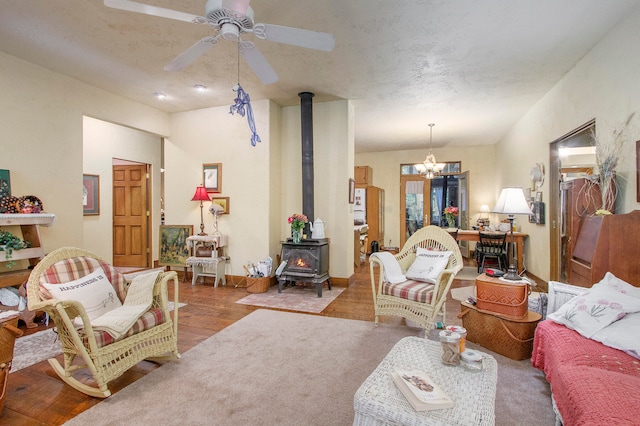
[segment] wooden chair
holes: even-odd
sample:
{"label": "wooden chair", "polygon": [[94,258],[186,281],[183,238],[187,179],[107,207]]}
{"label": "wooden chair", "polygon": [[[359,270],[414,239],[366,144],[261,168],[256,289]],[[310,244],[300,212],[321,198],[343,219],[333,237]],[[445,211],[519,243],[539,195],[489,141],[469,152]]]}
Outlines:
{"label": "wooden chair", "polygon": [[478,272],[480,273],[485,270],[485,263],[487,259],[494,259],[497,261],[499,270],[506,270],[509,264],[506,251],[506,233],[485,233],[481,231],[479,234],[479,242],[476,247],[476,258],[478,265]]}
{"label": "wooden chair", "polygon": [[[27,285],[28,303],[31,310],[41,310],[47,313],[55,323],[62,347],[64,367],[54,357],[48,360],[53,369],[63,381],[79,391],[91,396],[104,398],[111,394],[107,384],[144,359],[157,360],[175,359],[180,357],[177,345],[178,316],[177,312],[178,292],[178,281],[176,272],[161,272],[156,279],[153,290],[153,301],[151,306],[121,338],[116,340],[107,332],[93,329],[85,307],[77,301],[51,298],[43,283],[60,284],[79,279],[101,268],[119,299],[124,301],[130,282],[112,266],[96,255],[82,249],[65,247],[55,250],[43,258],[32,271]],[[80,381],[73,373],[87,368],[96,382],[96,386],[91,386]],[[174,282],[174,309],[172,317],[168,306],[168,281]]]}
{"label": "wooden chair", "polygon": [[[375,314],[375,324],[378,324],[379,316],[384,315],[399,316],[418,324],[426,330],[425,337],[433,326],[437,315],[442,313],[443,323],[446,315],[446,298],[455,275],[463,268],[462,256],[457,242],[447,231],[436,226],[427,226],[418,230],[408,239],[399,253],[394,256],[404,274],[410,268],[416,257],[416,251],[418,247],[440,251],[451,251],[447,266],[437,277],[435,284],[423,283],[410,280],[399,284],[391,284],[385,281],[384,264],[377,258],[370,258],[370,273]],[[410,297],[400,297],[392,295],[394,286],[410,284],[413,288],[412,294],[420,293],[427,296],[423,302]],[[375,267],[380,268],[376,279]]]}

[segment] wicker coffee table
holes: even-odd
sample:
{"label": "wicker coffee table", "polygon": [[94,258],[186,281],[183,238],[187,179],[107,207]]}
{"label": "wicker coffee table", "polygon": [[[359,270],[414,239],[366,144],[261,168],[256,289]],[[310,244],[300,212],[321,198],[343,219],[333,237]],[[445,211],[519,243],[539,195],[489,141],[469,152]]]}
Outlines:
{"label": "wicker coffee table", "polygon": [[[495,425],[495,414],[494,410],[497,379],[497,361],[490,355],[480,352],[483,356],[483,372],[469,372],[461,366],[448,366],[441,363],[442,348],[439,343],[416,337],[406,337],[399,341],[357,391],[354,397],[355,425]],[[390,372],[395,368],[406,369],[422,369],[433,379],[436,384],[454,400],[455,406],[450,409],[416,412],[391,380]]]}

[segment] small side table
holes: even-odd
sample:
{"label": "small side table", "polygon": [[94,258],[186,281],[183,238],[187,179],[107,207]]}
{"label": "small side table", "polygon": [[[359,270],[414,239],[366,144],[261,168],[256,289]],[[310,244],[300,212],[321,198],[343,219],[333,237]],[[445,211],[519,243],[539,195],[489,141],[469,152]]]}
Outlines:
{"label": "small side table", "polygon": [[[219,249],[223,249],[228,243],[226,235],[216,234],[218,235],[195,235],[187,237],[187,243],[191,249],[191,255],[186,261],[187,267],[192,267],[192,285],[195,285],[198,277],[203,276],[215,277],[214,286],[217,287],[219,282],[222,282],[222,285],[226,285],[226,279],[225,272],[227,257],[219,255]],[[212,247],[212,255],[207,257],[202,257],[196,256],[197,252],[197,248],[202,245]]]}
{"label": "small side table", "polygon": [[192,267],[192,285],[195,285],[198,277],[202,276],[215,277],[214,287],[217,287],[219,282],[226,286],[226,278],[225,273],[226,261],[226,257],[197,257],[193,256],[186,259],[186,264]]}

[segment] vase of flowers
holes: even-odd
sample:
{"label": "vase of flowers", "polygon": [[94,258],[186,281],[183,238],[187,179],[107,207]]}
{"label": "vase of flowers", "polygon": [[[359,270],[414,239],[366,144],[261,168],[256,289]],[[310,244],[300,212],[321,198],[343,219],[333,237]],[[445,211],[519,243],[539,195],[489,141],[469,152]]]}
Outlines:
{"label": "vase of flowers", "polygon": [[300,243],[302,235],[302,231],[306,223],[308,223],[308,218],[303,214],[299,214],[295,213],[288,218],[288,223],[291,225],[292,237],[294,243]]}
{"label": "vase of flowers", "polygon": [[444,213],[445,219],[447,222],[449,228],[455,228],[455,221],[459,211],[457,207],[453,206],[449,206],[444,209]]}

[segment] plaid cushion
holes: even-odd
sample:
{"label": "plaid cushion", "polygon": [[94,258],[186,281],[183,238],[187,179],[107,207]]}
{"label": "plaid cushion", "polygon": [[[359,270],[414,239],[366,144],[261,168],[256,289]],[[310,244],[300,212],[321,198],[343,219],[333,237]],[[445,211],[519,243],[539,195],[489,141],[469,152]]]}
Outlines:
{"label": "plaid cushion", "polygon": [[407,280],[407,281],[397,284],[384,283],[382,293],[388,295],[405,299],[423,303],[431,303],[434,286],[435,285],[412,280]]}
{"label": "plaid cushion", "polygon": [[[40,277],[40,283],[45,282],[51,284],[63,284],[66,282],[78,279],[91,273],[99,267],[103,269],[107,278],[113,286],[121,302],[124,301],[129,284],[124,276],[111,265],[107,263],[94,258],[84,257],[77,257],[59,261],[46,270]],[[163,323],[167,320],[162,310],[158,308],[152,308],[142,315],[120,340],[135,334],[152,328]],[[98,347],[102,347],[112,343],[116,340],[107,332],[94,330],[94,334]],[[40,291],[43,298],[50,298],[48,291],[41,284]],[[83,339],[85,346],[89,346],[86,336]],[[79,332],[82,337],[84,334],[81,328]]]}
{"label": "plaid cushion", "polygon": [[[158,308],[152,308],[142,315],[138,320],[119,340],[126,338],[142,331],[145,331],[165,322],[166,320],[163,310]],[[116,341],[108,332],[102,331],[94,330],[94,334],[98,347],[102,347],[110,344]],[[84,345],[88,347],[88,339],[84,336],[83,341]],[[80,328],[79,332],[82,337],[85,333]]]}
{"label": "plaid cushion", "polygon": [[[47,269],[40,277],[40,283],[44,282],[52,284],[61,284],[81,278],[91,273],[99,267],[103,269],[107,278],[111,283],[115,289],[119,299],[122,303],[126,295],[127,282],[124,276],[112,266],[107,263],[93,258],[85,257],[77,257],[59,261]],[[51,298],[49,293],[41,284],[40,289],[41,298],[46,299]]]}

